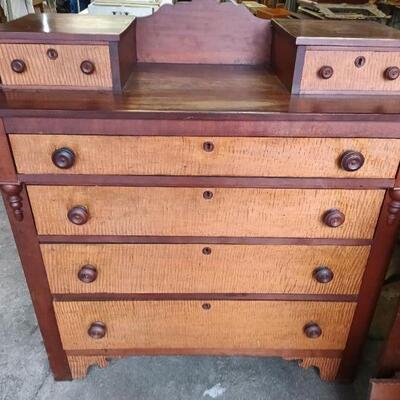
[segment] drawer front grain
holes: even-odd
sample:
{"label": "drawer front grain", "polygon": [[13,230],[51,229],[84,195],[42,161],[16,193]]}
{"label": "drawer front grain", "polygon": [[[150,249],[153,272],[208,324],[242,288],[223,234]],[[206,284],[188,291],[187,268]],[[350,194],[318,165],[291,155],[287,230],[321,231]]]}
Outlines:
{"label": "drawer front grain", "polygon": [[[143,244],[103,244],[99,245],[57,244],[42,244],[41,249],[52,293],[76,294],[85,293],[252,293],[357,294],[369,253],[369,246],[298,246],[274,245],[255,245]],[[333,274],[332,281],[325,283],[317,282],[316,270],[327,267]],[[87,283],[79,279],[79,274],[88,266],[94,267],[96,275],[94,281]]]}
{"label": "drawer front grain", "polygon": [[[112,89],[112,84],[111,65],[110,61],[109,48],[107,45],[72,45],[44,44],[0,44],[0,71],[1,81],[4,86],[43,86],[47,87],[54,86],[68,86]],[[88,61],[94,65],[94,69],[92,73],[84,73],[81,69],[81,65],[84,61]],[[24,67],[22,72],[15,72],[12,67],[12,64],[15,60],[23,62]],[[56,51],[57,56],[54,60],[48,56],[49,49]]]}
{"label": "drawer front grain", "polygon": [[[310,50],[306,51],[300,89],[301,92],[338,91],[355,91],[400,92],[400,78],[393,80],[385,78],[385,72],[389,67],[400,67],[400,53],[395,51],[370,51],[361,49],[356,51],[344,50]],[[319,74],[320,69],[325,66],[329,66],[333,69],[333,73],[331,77],[327,79],[323,79]],[[361,66],[356,67],[356,58],[361,56],[365,58],[365,63]]]}
{"label": "drawer front grain", "polygon": [[[93,349],[157,348],[186,349],[194,348],[211,349],[297,349],[340,350],[344,348],[356,303],[315,302],[223,301],[210,301],[206,303],[199,301],[143,301],[83,302],[55,302],[54,304],[64,350]],[[106,333],[102,339],[93,339],[88,333],[91,324],[97,321],[104,324]],[[303,329],[311,321],[318,324],[322,331],[322,335],[314,339],[307,338]]]}
{"label": "drawer front grain", "polygon": [[[189,236],[304,237],[341,238],[372,238],[385,190],[334,190],[292,189],[170,188],[128,187],[95,187],[29,186],[28,191],[38,233],[44,235],[120,235]],[[339,209],[345,219],[343,224],[335,228],[326,225],[324,218],[330,209]],[[68,214],[76,222],[83,224],[77,226],[68,219]]]}
{"label": "drawer front grain", "polygon": [[[364,139],[288,138],[178,137],[111,137],[64,135],[23,135],[11,134],[10,139],[18,172],[29,174],[47,173],[60,174],[161,175],[265,176],[288,177],[333,177],[394,178],[398,167],[400,151],[400,140]],[[358,170],[348,171],[341,164],[344,154],[349,151],[360,152],[365,161]],[[64,148],[70,149],[74,155],[74,162],[67,168],[63,169],[56,166],[52,160],[55,152]],[[34,146],[35,152],[30,151]]]}

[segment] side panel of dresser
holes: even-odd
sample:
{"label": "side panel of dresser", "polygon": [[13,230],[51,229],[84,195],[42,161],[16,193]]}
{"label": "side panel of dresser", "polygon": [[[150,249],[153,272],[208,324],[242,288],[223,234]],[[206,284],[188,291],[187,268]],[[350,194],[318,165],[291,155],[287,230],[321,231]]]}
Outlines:
{"label": "side panel of dresser", "polygon": [[23,184],[17,181],[14,164],[2,123],[0,119],[0,189],[2,193],[4,202],[20,257],[41,333],[43,337],[49,360],[55,379],[60,380],[70,380],[72,377],[67,357],[62,345],[56,319],[49,286],[37,237],[37,233],[26,190]]}

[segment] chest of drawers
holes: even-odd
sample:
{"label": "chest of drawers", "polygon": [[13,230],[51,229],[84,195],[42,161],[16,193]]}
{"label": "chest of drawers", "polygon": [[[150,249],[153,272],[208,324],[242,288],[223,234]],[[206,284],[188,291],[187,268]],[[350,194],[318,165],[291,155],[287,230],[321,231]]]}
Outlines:
{"label": "chest of drawers", "polygon": [[[282,59],[271,60],[272,27],[269,21],[256,19],[244,7],[201,0],[162,8],[153,16],[131,22],[117,45],[111,43],[101,68],[111,78],[116,65],[130,74],[121,92],[112,83],[96,92],[64,79],[64,71],[76,70],[71,56],[46,81],[50,88],[44,89],[35,71],[17,73],[19,81],[41,86],[40,90],[15,89],[12,72],[8,70],[18,49],[39,46],[43,51],[57,40],[60,47],[84,57],[99,49],[94,45],[85,50],[77,38],[90,34],[91,18],[78,17],[64,24],[61,16],[45,18],[51,32],[27,39],[21,20],[0,28],[0,52],[13,55],[0,61],[3,88],[0,94],[0,185],[54,376],[61,380],[83,377],[91,364],[106,366],[108,359],[132,355],[235,355],[274,356],[299,360],[302,367],[317,367],[323,380],[349,380],[354,375],[360,350],[368,328],[397,231],[399,215],[400,112],[397,94],[373,96],[362,93],[355,96],[292,96],[276,76],[285,82]],[[384,28],[392,46],[400,48],[400,34]],[[371,30],[375,48],[386,37]],[[36,16],[34,26],[41,33],[45,17]],[[225,41],[225,37],[244,40],[236,47]],[[181,48],[175,46],[176,38],[186,36]],[[33,66],[28,49],[23,64]],[[330,23],[316,37],[328,35]],[[276,74],[264,66],[274,62]],[[303,72],[313,64],[306,61]]]}

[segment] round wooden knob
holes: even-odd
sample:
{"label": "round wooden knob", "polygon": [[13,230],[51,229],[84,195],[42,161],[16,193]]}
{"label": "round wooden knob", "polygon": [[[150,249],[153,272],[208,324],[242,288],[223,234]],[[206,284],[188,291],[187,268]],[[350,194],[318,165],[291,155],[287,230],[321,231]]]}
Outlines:
{"label": "round wooden knob", "polygon": [[320,266],[313,271],[313,277],[318,283],[325,284],[331,282],[334,276],[333,272],[332,271],[329,267],[324,266]]}
{"label": "round wooden knob", "polygon": [[340,210],[336,209],[332,209],[327,212],[326,213],[323,220],[326,225],[330,227],[335,228],[341,226],[345,221],[345,216]]}
{"label": "round wooden knob", "polygon": [[399,68],[395,66],[390,66],[392,67],[389,67],[385,70],[384,75],[387,80],[396,80],[400,75],[400,70]]}
{"label": "round wooden knob", "polygon": [[52,160],[55,166],[61,169],[68,169],[72,167],[75,163],[75,159],[76,157],[74,152],[71,148],[63,147],[55,150],[52,155]]}
{"label": "round wooden knob", "polygon": [[26,65],[24,61],[19,59],[16,59],[11,62],[11,67],[14,72],[19,73],[23,73],[26,69]]}
{"label": "round wooden knob", "polygon": [[68,211],[68,217],[69,221],[76,225],[82,225],[88,222],[89,218],[89,213],[86,207],[82,206],[78,206],[74,207]]}
{"label": "round wooden knob", "polygon": [[58,57],[58,53],[56,49],[50,48],[49,48],[46,53],[49,59],[52,60],[56,60]]}
{"label": "round wooden knob", "polygon": [[97,278],[97,270],[94,266],[90,265],[85,265],[79,270],[78,274],[78,278],[81,282],[86,283],[90,283],[94,282]]}
{"label": "round wooden knob", "polygon": [[88,335],[94,339],[102,339],[106,334],[107,330],[106,326],[103,322],[97,321],[91,324],[88,330]]}
{"label": "round wooden knob", "polygon": [[214,149],[214,144],[211,142],[208,141],[203,143],[203,150],[207,152],[212,152]]}
{"label": "round wooden knob", "polygon": [[322,79],[327,79],[331,78],[334,72],[332,67],[330,66],[323,66],[319,69],[318,74]]}
{"label": "round wooden knob", "polygon": [[351,172],[357,171],[358,170],[363,166],[365,159],[362,153],[355,151],[350,150],[345,152],[344,152],[341,157],[340,162],[341,167],[346,171]]}
{"label": "round wooden knob", "polygon": [[322,332],[322,331],[318,324],[317,324],[313,322],[309,322],[311,323],[307,323],[304,327],[303,330],[306,336],[311,339],[315,339],[321,336]]}
{"label": "round wooden knob", "polygon": [[95,70],[95,66],[93,62],[86,60],[82,62],[80,66],[81,71],[85,74],[88,75],[92,74]]}

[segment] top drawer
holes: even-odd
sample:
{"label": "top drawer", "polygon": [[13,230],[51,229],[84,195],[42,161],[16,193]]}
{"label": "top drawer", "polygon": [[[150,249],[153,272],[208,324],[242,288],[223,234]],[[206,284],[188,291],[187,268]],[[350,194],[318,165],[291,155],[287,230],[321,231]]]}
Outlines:
{"label": "top drawer", "polygon": [[203,176],[260,176],[285,177],[394,178],[398,167],[400,151],[400,139],[353,139],[331,138],[274,138],[212,137],[208,138],[196,137],[107,136],[69,135],[23,135],[11,134],[9,136],[18,172],[28,174],[63,174],[134,175],[180,175]]}
{"label": "top drawer", "polygon": [[345,92],[349,91],[366,92],[400,92],[400,51],[371,51],[362,49],[354,51],[328,48],[323,50],[316,50],[312,49],[306,51],[300,87],[300,93],[324,92]]}
{"label": "top drawer", "polygon": [[109,89],[113,88],[109,46],[105,44],[89,45],[31,44],[0,44],[0,72],[1,84],[5,86],[34,87],[49,87],[53,86],[62,87],[97,88]]}

